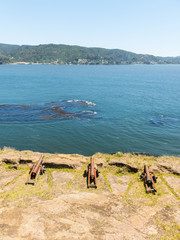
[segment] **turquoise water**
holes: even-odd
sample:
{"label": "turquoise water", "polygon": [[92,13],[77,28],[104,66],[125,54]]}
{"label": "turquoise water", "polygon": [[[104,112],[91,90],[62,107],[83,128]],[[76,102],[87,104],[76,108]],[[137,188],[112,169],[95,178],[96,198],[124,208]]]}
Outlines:
{"label": "turquoise water", "polygon": [[126,152],[142,152],[160,155],[180,155],[180,65],[136,65],[114,66],[63,66],[41,65],[0,65],[0,147],[6,146],[13,147],[19,150],[31,150],[43,152],[77,153],[86,155],[90,155],[96,152],[100,152],[111,153],[119,151]]}

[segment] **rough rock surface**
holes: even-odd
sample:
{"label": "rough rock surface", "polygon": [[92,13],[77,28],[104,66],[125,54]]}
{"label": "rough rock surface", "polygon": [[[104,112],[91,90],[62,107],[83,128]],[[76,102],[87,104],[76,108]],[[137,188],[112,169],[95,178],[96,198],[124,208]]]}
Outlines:
{"label": "rough rock surface", "polygon": [[161,157],[159,158],[159,162],[158,166],[160,170],[161,168],[161,171],[169,172],[180,176],[180,168],[179,159],[177,159],[173,157],[169,158],[171,157]]}
{"label": "rough rock surface", "polygon": [[67,168],[74,169],[80,167],[85,163],[87,162],[87,157],[82,156],[77,154],[61,154],[57,153],[55,154],[43,153],[28,151],[21,151],[21,152],[10,149],[11,150],[6,149],[5,151],[1,151],[0,158],[0,163],[13,164],[33,164],[37,162],[41,156],[41,155],[45,156],[43,161],[45,166],[49,168]]}
{"label": "rough rock surface", "polygon": [[[170,157],[159,158],[118,153],[113,155],[99,154],[94,155],[94,159],[101,172],[97,180],[98,189],[87,189],[86,179],[82,175],[89,162],[90,158],[78,155],[50,154],[45,154],[44,161],[48,167],[45,174],[39,176],[38,180],[35,186],[31,185],[25,185],[28,175],[29,169],[29,164],[37,161],[41,154],[28,151],[20,152],[6,149],[0,153],[0,240],[67,240],[72,239],[123,240],[180,239],[180,179],[177,173],[171,171],[173,163],[180,164],[180,159],[172,157],[172,162]],[[156,186],[157,190],[157,194],[146,194],[143,183],[139,178],[145,163],[149,165],[151,170],[156,170],[158,178]],[[162,164],[169,164],[170,168],[163,169]],[[12,168],[15,163],[18,170]],[[3,161],[8,158],[11,161]],[[133,171],[134,167],[137,171]]]}

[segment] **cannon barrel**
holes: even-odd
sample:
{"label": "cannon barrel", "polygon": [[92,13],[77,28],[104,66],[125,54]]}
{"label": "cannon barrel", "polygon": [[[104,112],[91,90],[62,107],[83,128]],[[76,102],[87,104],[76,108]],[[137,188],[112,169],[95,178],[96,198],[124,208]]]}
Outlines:
{"label": "cannon barrel", "polygon": [[150,174],[147,163],[144,167],[144,172],[146,173],[145,178],[146,176],[146,181],[149,182],[151,182],[151,178]]}
{"label": "cannon barrel", "polygon": [[44,157],[44,155],[42,155],[39,160],[37,164],[36,164],[32,170],[32,174],[34,177],[37,173],[39,169],[42,164],[42,161]]}
{"label": "cannon barrel", "polygon": [[91,174],[91,178],[94,179],[95,175],[94,162],[94,160],[92,156],[91,158],[90,169],[91,173],[89,174]]}
{"label": "cannon barrel", "polygon": [[41,156],[38,162],[31,168],[30,173],[28,179],[25,184],[31,184],[35,185],[38,177],[40,175],[38,174],[43,174],[45,171],[45,169],[43,165],[42,164],[42,160],[43,162],[44,155],[41,155]]}

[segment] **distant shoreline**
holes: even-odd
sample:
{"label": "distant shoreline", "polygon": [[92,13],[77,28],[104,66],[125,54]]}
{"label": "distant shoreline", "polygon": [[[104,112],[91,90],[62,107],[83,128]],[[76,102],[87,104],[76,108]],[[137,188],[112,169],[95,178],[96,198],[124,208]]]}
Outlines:
{"label": "distant shoreline", "polygon": [[12,63],[8,63],[0,64],[1,65],[50,65],[54,66],[52,65],[61,66],[122,66],[129,65],[127,66],[134,65],[152,65],[150,66],[155,65],[180,65],[180,63],[149,63],[151,64],[143,63],[139,63],[123,64],[63,64],[47,63],[40,63],[24,62],[16,62]]}
{"label": "distant shoreline", "polygon": [[25,64],[41,64],[64,65],[119,65],[142,64],[180,64],[180,57],[163,57],[146,54],[137,54],[133,52],[117,49],[95,48],[97,47],[92,48],[77,46],[58,44],[43,44],[35,46],[27,45],[20,46],[18,45],[0,44],[0,64],[18,64],[16,63]]}

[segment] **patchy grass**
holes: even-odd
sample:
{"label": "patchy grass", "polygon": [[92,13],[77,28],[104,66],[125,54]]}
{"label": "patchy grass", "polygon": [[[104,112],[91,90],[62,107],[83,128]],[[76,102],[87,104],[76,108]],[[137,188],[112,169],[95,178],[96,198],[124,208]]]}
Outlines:
{"label": "patchy grass", "polygon": [[12,201],[13,200],[24,198],[26,198],[32,196],[40,196],[46,199],[52,199],[51,195],[48,191],[41,188],[36,188],[33,186],[27,185],[29,186],[25,186],[20,188],[19,187],[12,191],[10,191],[6,193],[1,194],[0,197],[2,197],[4,198]]}
{"label": "patchy grass", "polygon": [[9,182],[5,184],[5,187],[8,186],[13,183],[20,177],[25,173],[23,172]]}
{"label": "patchy grass", "polygon": [[107,178],[107,174],[109,174],[109,171],[107,169],[103,169],[105,170],[101,171],[103,177],[106,185],[107,186],[109,191],[112,192],[112,189],[110,184]]}
{"label": "patchy grass", "polygon": [[51,189],[53,187],[52,178],[52,174],[51,173],[52,169],[48,169],[50,168],[46,169],[46,172],[48,176],[47,179],[48,184]]}
{"label": "patchy grass", "polygon": [[167,223],[161,222],[161,226],[165,232],[165,235],[167,235],[161,238],[164,240],[175,240],[180,239],[180,227],[177,223],[173,222]]}
{"label": "patchy grass", "polygon": [[67,182],[67,183],[65,187],[66,189],[70,189],[70,188],[75,181],[77,180],[79,176],[83,175],[84,171],[84,169],[82,168],[80,169],[75,171],[75,173],[74,177],[71,181]]}
{"label": "patchy grass", "polygon": [[125,166],[121,167],[119,167],[114,174],[119,177],[123,176],[124,175],[129,173],[128,168]]}
{"label": "patchy grass", "polygon": [[21,166],[17,166],[17,170],[19,170],[30,171],[30,167],[29,167],[25,165],[19,165]]}
{"label": "patchy grass", "polygon": [[46,168],[49,169],[51,171],[56,171],[69,172],[75,172],[76,170],[75,169],[67,168]]}
{"label": "patchy grass", "polygon": [[166,209],[170,209],[172,207],[168,205],[165,206]]}
{"label": "patchy grass", "polygon": [[46,199],[51,199],[53,195],[52,195],[50,190],[51,190],[50,186],[46,183],[45,185],[45,182],[46,176],[42,175],[39,175],[37,182],[35,186],[30,184],[26,185],[25,184],[29,174],[29,169],[25,171],[24,171],[19,175],[5,185],[5,187],[8,187],[8,191],[6,191],[1,194],[0,193],[0,198],[3,198],[11,201],[14,200],[24,198],[22,199],[27,198],[31,196],[40,196]]}
{"label": "patchy grass", "polygon": [[64,172],[73,173],[77,172],[73,169],[65,168],[60,169],[56,168],[46,168],[46,172],[48,176],[48,181],[47,179],[48,183],[48,184],[51,188],[53,186],[52,177],[52,173],[53,171],[58,172]]}
{"label": "patchy grass", "polygon": [[124,196],[124,198],[126,198],[127,199],[130,191],[134,183],[134,179],[132,177],[129,183],[128,187]]}
{"label": "patchy grass", "polygon": [[158,204],[162,204],[161,202],[159,203],[158,202],[160,198],[164,197],[169,194],[168,193],[162,181],[158,181],[157,185],[156,183],[156,188],[157,192],[155,193],[146,193],[145,187],[144,185],[144,181],[143,181],[139,179],[139,175],[138,173],[136,174],[131,174],[131,180],[128,187],[123,199],[136,205],[142,205],[142,204],[146,206],[154,206]]}
{"label": "patchy grass", "polygon": [[3,162],[2,161],[1,165],[4,169],[8,170],[12,170],[11,169],[13,165],[14,164],[7,164]]}
{"label": "patchy grass", "polygon": [[11,152],[18,152],[15,148],[7,147],[2,147],[4,148],[0,149],[0,154]]}
{"label": "patchy grass", "polygon": [[[173,187],[174,185],[171,188],[166,180],[165,176],[175,176],[172,174],[158,174],[158,178],[156,186],[157,192],[156,194],[151,193],[147,194],[144,186],[144,182],[139,179],[141,171],[137,173],[131,172],[128,168],[128,164],[138,166],[138,169],[143,169],[144,164],[147,163],[151,170],[150,166],[158,168],[158,158],[150,156],[126,154],[118,153],[113,155],[107,154],[101,154],[99,153],[94,156],[96,160],[103,163],[103,167],[98,170],[102,171],[97,179],[97,189],[91,188],[87,189],[86,178],[83,178],[83,173],[89,163],[89,157],[86,163],[79,169],[74,169],[64,168],[60,169],[54,168],[47,168],[45,175],[39,175],[36,185],[24,185],[28,177],[29,167],[26,165],[18,165],[17,170],[13,169],[13,164],[8,164],[2,163],[1,168],[2,174],[8,177],[12,174],[17,175],[13,180],[9,181],[10,178],[5,182],[10,181],[4,186],[0,195],[0,201],[4,204],[9,204],[10,207],[13,200],[19,200],[13,202],[15,204],[20,208],[25,208],[32,198],[39,200],[53,199],[61,194],[77,193],[82,192],[86,195],[86,192],[95,193],[100,196],[101,193],[106,201],[106,196],[110,199],[111,203],[103,207],[98,203],[89,202],[89,197],[86,204],[90,211],[99,214],[104,217],[109,216],[112,212],[108,208],[112,207],[112,211],[118,212],[117,216],[117,220],[122,222],[123,217],[128,216],[138,217],[138,213],[142,220],[145,214],[156,213],[152,216],[148,217],[151,226],[152,221],[156,226],[158,234],[147,236],[151,239],[162,240],[175,240],[180,239],[180,226],[175,222],[176,218],[174,214],[177,208],[176,204],[180,198]],[[126,165],[121,167],[111,166],[108,163],[112,160],[121,160],[121,158]],[[103,228],[106,222],[96,219],[94,224]],[[111,182],[112,182],[113,190],[116,185],[118,189],[122,187],[123,192],[119,191],[112,194]],[[47,155],[44,159],[50,159],[51,155]],[[72,157],[69,155],[68,157],[64,156],[64,160]],[[29,151],[23,153],[24,155],[29,154]],[[70,174],[59,173],[59,171],[68,173]],[[157,215],[160,219],[155,220]],[[0,149],[0,153],[5,151]],[[109,173],[111,177],[107,177]],[[4,150],[9,152],[9,149]]]}
{"label": "patchy grass", "polygon": [[105,158],[106,162],[109,163],[110,161],[110,157],[108,156],[106,157]]}
{"label": "patchy grass", "polygon": [[125,155],[121,152],[118,152],[112,156],[119,158],[124,156]]}
{"label": "patchy grass", "polygon": [[[18,165],[10,163],[6,163],[2,162],[1,164],[1,168],[2,167],[8,171],[12,171],[23,170],[25,171],[30,170],[29,166],[25,165],[26,164],[20,165]],[[14,168],[14,166],[17,166],[17,169]]]}
{"label": "patchy grass", "polygon": [[45,188],[42,183],[40,185],[39,181],[38,181],[35,186],[31,185],[25,185],[25,183],[21,184],[18,184],[18,186],[16,186],[11,190],[2,194],[0,194],[0,198],[2,198],[7,199],[12,201],[13,200],[30,197],[31,196],[40,196],[46,199],[51,199],[52,197],[50,196],[52,196],[48,188]]}
{"label": "patchy grass", "polygon": [[163,221],[160,216],[156,216],[155,220],[156,222],[156,224],[161,231],[160,232],[158,239],[161,240],[176,240],[180,239],[180,227],[177,223],[172,220]]}
{"label": "patchy grass", "polygon": [[7,168],[12,170],[12,169],[16,170],[14,167],[14,165],[8,165]]}
{"label": "patchy grass", "polygon": [[175,192],[173,188],[171,187],[170,186],[167,182],[162,175],[160,177],[161,181],[165,184],[171,193],[179,200],[180,200],[180,199],[179,195]]}

